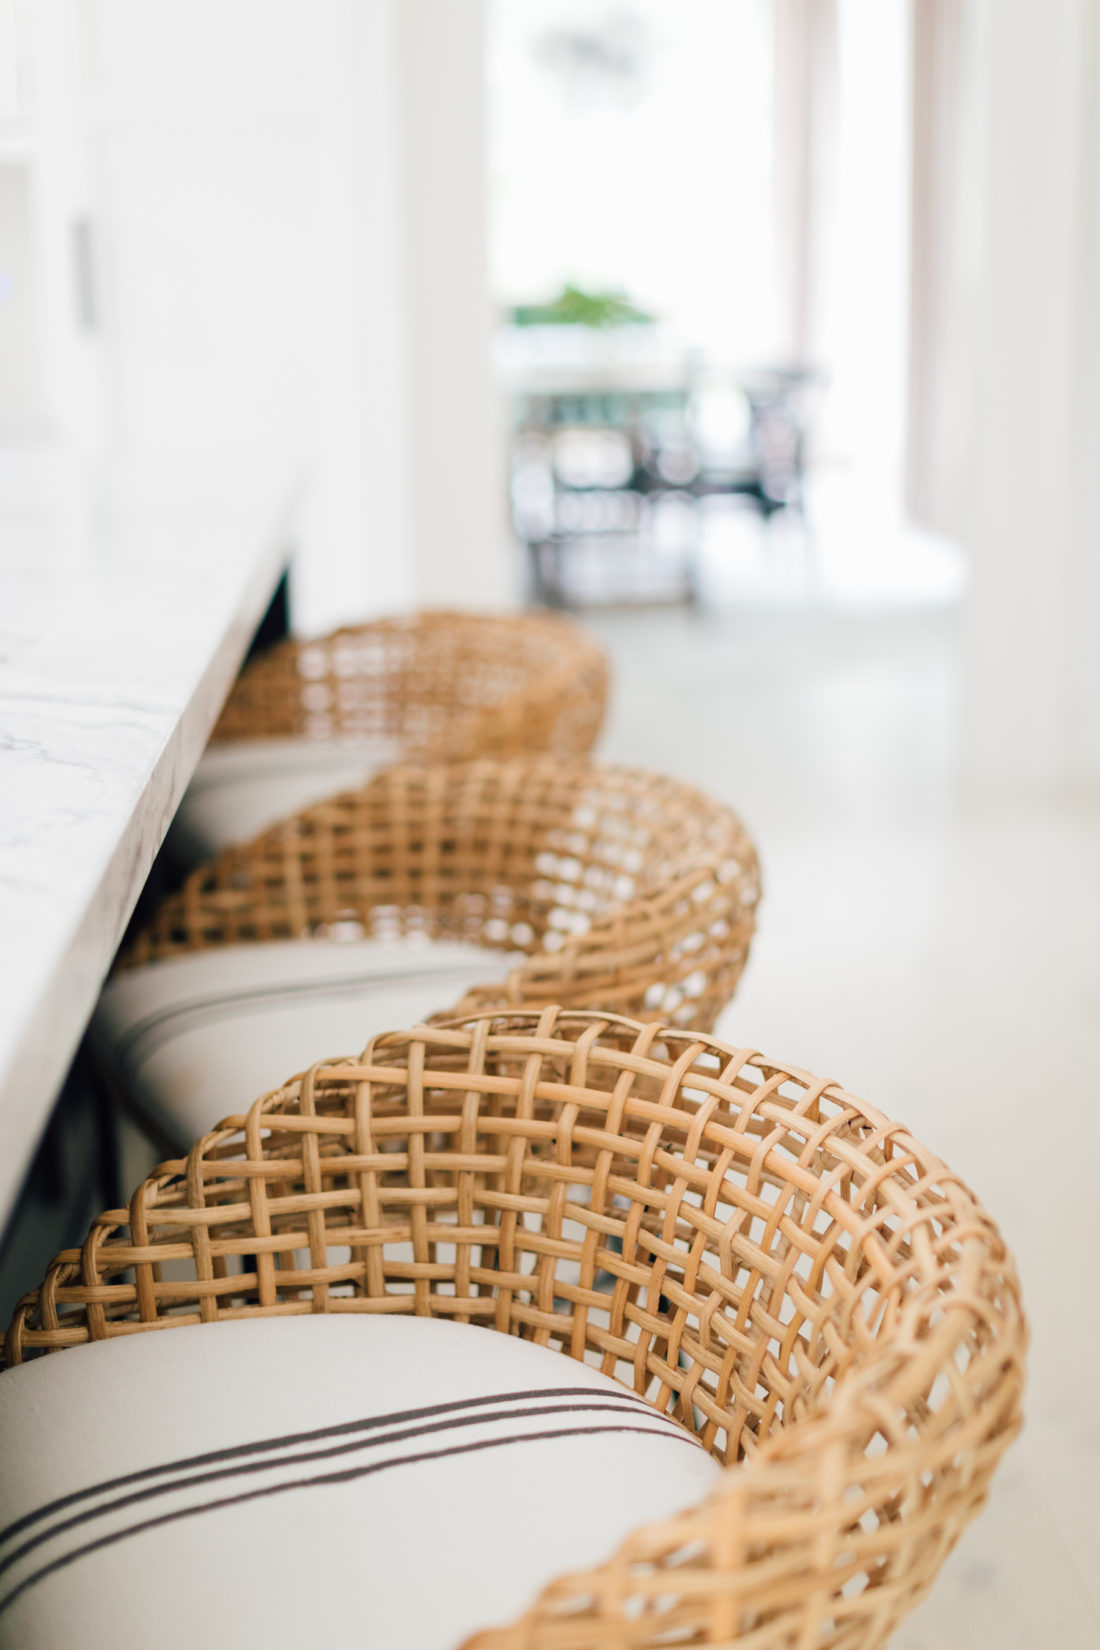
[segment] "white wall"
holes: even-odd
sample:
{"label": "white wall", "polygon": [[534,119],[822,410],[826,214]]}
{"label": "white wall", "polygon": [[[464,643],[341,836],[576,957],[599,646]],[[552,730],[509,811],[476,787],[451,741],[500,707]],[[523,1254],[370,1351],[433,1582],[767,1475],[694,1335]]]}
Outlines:
{"label": "white wall", "polygon": [[346,619],[413,606],[419,595],[412,545],[411,472],[407,418],[407,345],[403,237],[403,159],[399,133],[398,22],[395,0],[338,7],[340,26],[327,30],[328,125],[321,154],[321,213],[327,250],[322,269],[322,350],[327,387],[318,436],[316,508],[328,518],[316,521],[312,541],[299,559],[292,591],[295,624],[305,632],[320,632]]}
{"label": "white wall", "polygon": [[968,537],[974,563],[968,630],[967,772],[980,790],[1041,789],[1100,786],[1100,489],[1100,130],[1100,16],[1091,0],[1060,0],[1038,7],[1030,0],[981,0],[978,13],[981,70],[981,299],[977,315],[972,518]]}
{"label": "white wall", "polygon": [[427,602],[491,607],[514,599],[514,557],[507,528],[501,411],[490,363],[491,320],[488,266],[484,16],[481,0],[400,0],[400,67],[407,346],[407,402],[413,549],[418,594]]}

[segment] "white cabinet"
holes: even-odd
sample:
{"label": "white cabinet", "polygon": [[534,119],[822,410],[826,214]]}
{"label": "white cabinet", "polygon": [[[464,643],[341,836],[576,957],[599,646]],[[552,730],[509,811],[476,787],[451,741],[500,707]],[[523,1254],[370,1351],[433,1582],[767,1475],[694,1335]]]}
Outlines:
{"label": "white cabinet", "polygon": [[97,323],[89,155],[84,139],[80,62],[80,12],[75,0],[0,0],[0,439],[8,443],[60,439],[95,445],[103,431],[102,351],[96,331]]}
{"label": "white cabinet", "polygon": [[0,88],[20,143],[33,204],[0,174],[0,223],[11,220],[12,267],[34,265],[18,287],[38,313],[0,333],[0,436],[43,430],[130,458],[283,460],[310,478],[291,590],[296,625],[309,631],[414,603],[507,601],[504,487],[493,415],[485,261],[480,0],[155,0],[0,0],[18,64]]}

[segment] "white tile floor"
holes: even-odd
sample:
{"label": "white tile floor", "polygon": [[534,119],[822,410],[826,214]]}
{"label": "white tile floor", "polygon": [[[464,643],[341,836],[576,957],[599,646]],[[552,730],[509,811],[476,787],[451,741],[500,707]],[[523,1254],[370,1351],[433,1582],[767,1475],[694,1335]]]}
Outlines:
{"label": "white tile floor", "polygon": [[741,989],[719,1028],[723,1035],[828,1074],[907,1123],[971,1182],[1000,1222],[1018,1258],[1033,1334],[1026,1430],[1000,1470],[989,1505],[952,1555],[930,1597],[895,1636],[891,1650],[1098,1650],[1100,1639],[1100,934],[1100,803],[981,805],[965,797],[958,777],[959,683],[956,612],[947,604],[854,611],[836,605],[698,613],[680,609],[603,613],[589,621],[612,652],[617,690],[601,752],[606,758],[665,768],[728,800],[742,813],[760,848],[766,883],[758,936]]}

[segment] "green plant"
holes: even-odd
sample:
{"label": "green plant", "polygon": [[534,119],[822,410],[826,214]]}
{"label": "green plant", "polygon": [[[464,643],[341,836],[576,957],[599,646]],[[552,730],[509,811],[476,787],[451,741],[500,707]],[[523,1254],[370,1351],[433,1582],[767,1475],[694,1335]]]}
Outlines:
{"label": "green plant", "polygon": [[510,311],[512,323],[518,326],[549,325],[581,325],[596,328],[603,328],[627,324],[647,324],[653,322],[654,316],[635,307],[623,293],[608,291],[586,291],[572,284],[566,284],[559,295],[547,304],[517,305]]}

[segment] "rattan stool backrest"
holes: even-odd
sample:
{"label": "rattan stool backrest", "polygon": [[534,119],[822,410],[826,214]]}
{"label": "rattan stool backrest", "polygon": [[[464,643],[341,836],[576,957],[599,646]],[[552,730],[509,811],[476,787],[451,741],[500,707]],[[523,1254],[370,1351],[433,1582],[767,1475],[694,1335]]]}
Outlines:
{"label": "rattan stool backrest", "polygon": [[396,749],[406,761],[434,761],[546,751],[566,756],[588,753],[598,736],[606,705],[609,673],[605,653],[592,636],[563,617],[543,612],[500,614],[425,612],[346,627],[319,639],[282,641],[247,665],[229,697],[212,737],[217,741],[295,736],[347,740]]}
{"label": "rattan stool backrest", "polygon": [[506,978],[464,1000],[463,1008],[496,1002],[592,1005],[709,1028],[737,985],[753,931],[760,881],[755,851],[732,811],[677,780],[635,769],[538,758],[387,770],[360,789],[312,806],[243,845],[231,847],[194,872],[137,937],[121,962],[123,967],[216,946],[327,934],[344,936],[410,934],[456,939],[527,956]]}
{"label": "rattan stool backrest", "polygon": [[5,1343],[9,1362],[112,1336],[258,1314],[391,1311],[441,1315],[533,1339],[595,1364],[695,1430],[728,1471],[706,1501],[664,1524],[640,1528],[607,1563],[555,1582],[522,1620],[472,1640],[479,1650],[565,1650],[743,1642],[757,1650],[875,1650],[924,1590],[985,1494],[995,1465],[1019,1424],[1025,1338],[1014,1268],[995,1225],[967,1188],[904,1129],[826,1081],[706,1037],[622,1019],[551,1009],[495,1014],[375,1038],[358,1061],[320,1065],[206,1136],[94,1225],[82,1249],[63,1253],[17,1313]]}

